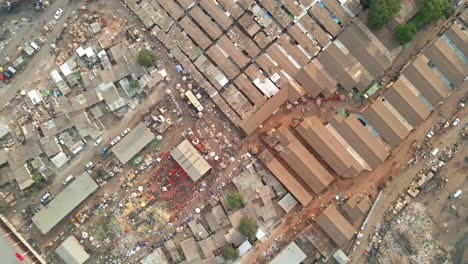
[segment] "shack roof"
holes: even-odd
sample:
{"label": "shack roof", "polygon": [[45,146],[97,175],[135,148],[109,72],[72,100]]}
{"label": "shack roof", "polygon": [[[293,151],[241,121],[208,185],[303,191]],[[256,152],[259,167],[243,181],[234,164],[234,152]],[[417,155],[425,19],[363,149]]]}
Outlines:
{"label": "shack roof", "polygon": [[185,240],[180,243],[182,250],[185,256],[187,262],[189,263],[196,260],[201,259],[201,257],[198,251],[198,249],[193,237],[190,238]]}
{"label": "shack roof", "polygon": [[155,135],[147,128],[144,122],[141,122],[114,146],[112,147],[112,151],[123,164],[127,163],[130,159],[136,155],[148,144],[155,139]]}
{"label": "shack roof", "polygon": [[356,230],[344,217],[337,209],[334,205],[330,205],[322,213],[315,218],[315,221],[340,248],[344,245],[353,237]]}
{"label": "shack roof", "polygon": [[70,264],[81,264],[85,262],[89,257],[89,254],[85,251],[83,247],[75,236],[71,235],[73,236],[70,236],[59,245],[55,251],[62,259],[65,263]]}
{"label": "shack roof", "polygon": [[23,190],[31,186],[34,182],[30,173],[26,166],[27,165],[25,165],[16,169],[11,172],[13,177],[14,177],[20,190]]}
{"label": "shack roof", "polygon": [[354,176],[358,173],[363,170],[359,163],[356,161],[348,150],[321,122],[317,117],[311,117],[305,119],[296,129],[301,136],[330,166],[333,170],[341,176]]}
{"label": "shack roof", "polygon": [[81,203],[98,188],[98,186],[86,171],[84,172],[72,182],[46,206],[40,210],[37,214],[32,217],[32,220],[43,234],[47,233]]}
{"label": "shack roof", "polygon": [[277,93],[264,104],[249,118],[243,121],[241,125],[242,130],[248,135],[252,133],[264,122],[283,104],[287,101],[293,102],[297,100],[307,92],[300,88],[295,85],[284,85]]}
{"label": "shack roof", "polygon": [[389,52],[371,32],[359,20],[358,20],[340,34],[338,38],[347,48],[353,55],[366,69],[375,78],[379,78],[390,65],[393,59],[389,54]]}
{"label": "shack roof", "polygon": [[383,95],[390,103],[408,122],[411,126],[415,127],[428,117],[430,113],[430,110],[419,97],[420,93],[412,85],[409,81],[400,78],[393,84],[391,88],[387,89]]}
{"label": "shack roof", "polygon": [[277,255],[270,263],[271,264],[295,264],[302,263],[307,257],[307,256],[299,247],[295,242],[291,242],[288,246]]}
{"label": "shack roof", "polygon": [[156,248],[153,252],[144,258],[141,262],[141,264],[169,264],[169,262],[161,248]]}
{"label": "shack roof", "polygon": [[366,213],[369,209],[371,205],[371,202],[368,196],[365,196],[361,198],[357,198],[356,196],[352,196],[342,207],[345,212],[351,220],[352,222],[356,221]]}
{"label": "shack roof", "polygon": [[429,60],[423,53],[417,57],[415,61],[403,71],[404,76],[410,81],[433,106],[436,106],[445,99],[446,96],[448,95],[449,89],[447,85],[443,83],[442,79],[438,76],[436,72],[431,69],[428,65]]}
{"label": "shack roof", "polygon": [[333,177],[318,161],[285,126],[280,126],[273,134],[274,137],[279,137],[279,143],[283,148],[279,150],[279,154],[286,162],[316,194],[320,193],[333,181]]}
{"label": "shack roof", "polygon": [[466,30],[462,30],[458,24],[454,23],[445,33],[455,44],[461,51],[462,52],[466,55],[468,54],[468,44],[467,46],[468,40],[468,34]]}
{"label": "shack roof", "polygon": [[371,168],[374,168],[386,159],[389,153],[387,147],[380,141],[378,137],[373,134],[369,128],[363,125],[356,114],[353,114],[346,118],[345,118],[340,115],[335,116],[330,122],[331,125],[341,136],[362,158]]}
{"label": "shack roof", "polygon": [[275,176],[302,205],[305,206],[312,200],[312,196],[300,183],[274,156],[267,148],[259,156],[259,158],[265,165]]}
{"label": "shack roof", "polygon": [[[460,49],[457,47],[453,41],[451,41],[447,35],[442,35],[433,45],[426,49],[424,53],[431,61],[437,68],[440,71],[452,82],[454,86],[458,86],[464,80],[467,75],[468,69],[468,65],[466,55],[462,53]],[[468,43],[464,43],[465,47]]]}
{"label": "shack roof", "polygon": [[389,144],[393,147],[396,147],[409,133],[413,128],[388,102],[385,98],[381,97],[374,101],[371,105],[364,110],[363,115],[373,128],[377,130],[380,136]]}
{"label": "shack roof", "polygon": [[211,167],[201,154],[198,151],[187,139],[184,139],[176,148],[172,150],[171,155],[175,160],[184,170],[190,177],[193,181],[197,181],[208,173],[211,169]]}

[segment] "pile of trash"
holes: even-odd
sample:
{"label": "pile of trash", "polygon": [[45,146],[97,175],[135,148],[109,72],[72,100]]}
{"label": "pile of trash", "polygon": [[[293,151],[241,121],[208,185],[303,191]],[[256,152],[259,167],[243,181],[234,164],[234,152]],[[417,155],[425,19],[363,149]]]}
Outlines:
{"label": "pile of trash", "polygon": [[378,262],[383,264],[398,263],[443,263],[450,259],[449,249],[439,244],[432,236],[433,223],[429,216],[425,213],[426,209],[424,205],[420,203],[412,203],[405,208],[398,218],[393,221],[389,229],[383,239],[379,249],[380,253],[377,258]]}

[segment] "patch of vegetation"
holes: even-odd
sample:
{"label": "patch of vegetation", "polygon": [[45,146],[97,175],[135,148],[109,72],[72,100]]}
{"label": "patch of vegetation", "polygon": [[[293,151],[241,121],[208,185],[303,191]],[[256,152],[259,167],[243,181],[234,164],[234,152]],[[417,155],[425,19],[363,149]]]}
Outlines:
{"label": "patch of vegetation", "polygon": [[242,207],[243,203],[243,199],[240,193],[238,192],[232,192],[228,194],[227,199],[228,202],[230,207],[234,209],[238,209],[238,208]]}
{"label": "patch of vegetation", "polygon": [[258,226],[257,222],[253,219],[249,217],[243,217],[240,222],[240,224],[238,228],[239,232],[246,237],[251,240],[255,239],[258,228]]}
{"label": "patch of vegetation", "polygon": [[450,17],[454,13],[455,9],[451,6],[449,1],[445,0],[424,0],[423,6],[407,23],[413,23],[418,30],[428,25],[441,19],[446,19]]}
{"label": "patch of vegetation", "polygon": [[234,248],[233,248],[230,246],[226,245],[221,248],[221,253],[224,259],[227,260],[236,260],[239,256],[238,250]]}
{"label": "patch of vegetation", "polygon": [[137,80],[130,80],[129,82],[130,88],[135,89],[139,87],[139,81]]}
{"label": "patch of vegetation", "polygon": [[155,66],[157,62],[156,54],[154,52],[146,50],[141,50],[138,55],[137,60],[137,61],[140,65],[148,67],[153,66]]}
{"label": "patch of vegetation", "polygon": [[399,11],[400,9],[400,0],[371,0],[370,5],[368,17],[368,25],[371,29],[378,30],[383,28],[386,24],[390,22]]}
{"label": "patch of vegetation", "polygon": [[417,31],[417,30],[416,26],[412,23],[406,23],[408,24],[400,25],[397,28],[394,36],[397,41],[402,45],[404,45],[410,42],[413,38]]}
{"label": "patch of vegetation", "polygon": [[0,213],[2,213],[9,209],[10,205],[5,201],[0,201]]}

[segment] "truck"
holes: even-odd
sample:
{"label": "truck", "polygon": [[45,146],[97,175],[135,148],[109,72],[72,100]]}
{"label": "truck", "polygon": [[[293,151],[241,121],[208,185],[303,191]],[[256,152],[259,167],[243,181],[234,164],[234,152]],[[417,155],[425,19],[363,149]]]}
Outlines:
{"label": "truck", "polygon": [[460,189],[458,189],[449,196],[449,199],[456,199],[462,194],[462,190]]}

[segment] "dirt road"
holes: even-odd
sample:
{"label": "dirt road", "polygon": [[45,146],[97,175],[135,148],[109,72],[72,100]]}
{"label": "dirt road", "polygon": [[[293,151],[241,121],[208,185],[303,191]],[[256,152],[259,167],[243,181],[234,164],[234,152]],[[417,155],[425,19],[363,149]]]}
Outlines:
{"label": "dirt road", "polygon": [[[340,190],[346,189],[345,192],[348,197],[357,193],[365,193],[376,194],[378,186],[388,179],[390,175],[395,175],[405,167],[411,152],[411,145],[414,140],[423,140],[427,132],[437,121],[450,119],[456,112],[458,101],[466,92],[468,88],[468,84],[465,84],[448,97],[445,103],[437,108],[428,119],[423,122],[419,127],[408,136],[406,140],[391,152],[391,156],[383,163],[371,172],[366,172],[362,173],[352,180],[345,180],[339,179],[324,193],[320,195],[318,199],[313,200],[307,209],[299,213],[291,212],[285,217],[282,223],[277,226],[275,230],[271,230],[271,236],[265,241],[257,246],[255,251],[252,251],[241,259],[242,263],[255,263],[275,240],[279,237],[286,234],[292,239],[300,232],[302,224],[311,216],[317,215],[322,209],[321,207],[326,206]],[[398,175],[392,183],[394,186],[388,187],[379,205],[374,212],[367,227],[364,231],[366,236],[381,217],[387,207],[385,206],[393,202],[412,180],[415,177],[416,173],[425,163],[421,163],[407,170],[403,173]],[[362,258],[366,243],[366,241],[361,241],[361,247],[352,255],[353,259],[353,263],[364,263],[365,259]],[[464,123],[461,122],[461,124],[453,130],[460,130]],[[439,146],[451,144],[448,142],[441,142]],[[466,123],[468,119],[465,117],[464,122]]]}
{"label": "dirt road", "polygon": [[45,76],[51,68],[55,66],[52,56],[49,51],[50,44],[54,43],[59,34],[62,29],[67,16],[72,16],[72,14],[82,3],[81,1],[59,0],[55,0],[48,9],[41,11],[37,11],[31,8],[30,12],[40,12],[38,16],[33,16],[31,27],[25,27],[19,31],[5,49],[4,54],[14,60],[18,45],[19,46],[23,46],[24,44],[41,35],[40,31],[44,25],[44,21],[49,21],[53,18],[56,11],[59,7],[63,9],[63,13],[52,31],[47,33],[47,40],[38,52],[31,57],[26,58],[28,61],[24,69],[16,74],[9,85],[4,85],[2,89],[0,89],[0,106],[11,100],[15,95],[18,90],[29,89],[31,84],[32,80],[40,75]]}

